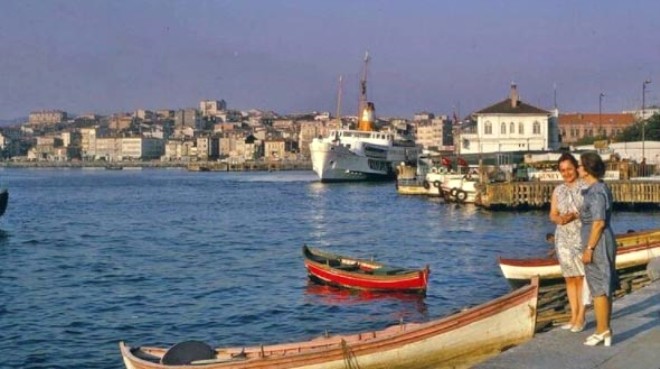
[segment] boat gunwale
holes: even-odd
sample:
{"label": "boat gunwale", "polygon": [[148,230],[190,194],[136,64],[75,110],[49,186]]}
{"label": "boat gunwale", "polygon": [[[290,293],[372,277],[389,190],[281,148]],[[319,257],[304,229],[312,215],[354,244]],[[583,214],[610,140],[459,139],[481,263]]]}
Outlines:
{"label": "boat gunwale", "polygon": [[[262,368],[280,365],[284,368],[293,368],[297,366],[282,366],[286,364],[312,365],[331,361],[344,360],[346,356],[344,344],[350,344],[351,355],[357,357],[394,349],[432,337],[440,335],[487,319],[524,303],[530,303],[531,326],[530,337],[534,334],[536,310],[538,301],[539,279],[534,277],[529,284],[489,301],[454,314],[423,323],[410,323],[394,325],[378,331],[365,332],[349,335],[343,335],[296,343],[242,348],[219,348],[214,350],[219,353],[229,352],[228,350],[262,353],[271,352],[265,357],[246,360],[193,366],[197,368],[230,368],[234,367],[247,368]],[[151,362],[134,355],[131,347],[121,340],[119,346],[124,360],[134,361],[147,368],[177,368]],[[165,349],[146,347],[136,347],[138,349],[162,351]],[[282,346],[290,347],[290,349],[270,350]],[[298,352],[292,354],[287,352],[295,351],[298,346]],[[284,351],[279,355],[275,352]],[[187,368],[193,365],[179,367]],[[300,352],[303,348],[307,352]],[[332,344],[326,341],[333,340]]]}

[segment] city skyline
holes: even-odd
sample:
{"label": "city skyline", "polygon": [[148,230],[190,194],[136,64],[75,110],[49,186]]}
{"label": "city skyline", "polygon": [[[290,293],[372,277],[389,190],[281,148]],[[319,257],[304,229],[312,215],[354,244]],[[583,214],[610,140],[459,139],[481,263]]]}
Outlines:
{"label": "city skyline", "polygon": [[284,114],[314,111],[336,112],[338,77],[343,76],[342,114],[356,114],[358,82],[365,50],[370,52],[368,99],[375,102],[378,115],[410,117],[416,112],[427,111],[439,114],[467,114],[507,98],[511,82],[517,83],[522,101],[548,110],[553,107],[555,96],[561,112],[616,112],[642,108],[642,81],[651,80],[645,91],[646,107],[659,104],[660,62],[654,17],[660,9],[660,3],[646,0],[629,3],[590,0],[581,2],[474,1],[446,4],[432,1],[376,2],[342,0],[330,2],[283,1],[100,1],[56,0],[47,2],[6,0],[0,5],[0,71],[4,77],[0,89],[0,120],[25,116],[32,111],[59,109],[78,114],[93,112],[102,114],[147,109],[196,107],[202,99],[225,99],[230,109],[262,109]]}

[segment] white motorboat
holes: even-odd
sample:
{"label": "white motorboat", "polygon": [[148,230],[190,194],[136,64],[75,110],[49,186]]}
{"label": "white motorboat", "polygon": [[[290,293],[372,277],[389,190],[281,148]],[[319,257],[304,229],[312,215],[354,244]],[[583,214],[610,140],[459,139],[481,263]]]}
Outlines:
{"label": "white motorboat", "polygon": [[415,163],[420,152],[419,147],[415,145],[414,141],[396,137],[393,133],[375,131],[375,111],[374,104],[367,101],[366,92],[366,85],[367,65],[370,58],[366,55],[363,76],[361,80],[361,91],[359,105],[358,125],[357,129],[340,129],[331,131],[327,137],[314,139],[310,145],[310,150],[313,169],[317,174],[322,182],[381,180],[395,179],[395,167],[401,163]]}

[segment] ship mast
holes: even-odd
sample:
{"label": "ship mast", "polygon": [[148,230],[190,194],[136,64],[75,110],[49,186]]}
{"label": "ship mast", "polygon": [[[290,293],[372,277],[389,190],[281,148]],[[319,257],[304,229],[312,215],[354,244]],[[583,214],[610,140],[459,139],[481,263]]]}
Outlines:
{"label": "ship mast", "polygon": [[362,76],[360,82],[360,92],[358,106],[358,130],[363,131],[374,131],[375,111],[374,103],[367,101],[367,84],[368,64],[370,60],[369,54],[367,50],[364,59],[364,63]]}
{"label": "ship mast", "polygon": [[338,87],[337,98],[336,117],[338,120],[340,124],[339,128],[341,128],[341,102],[342,104],[343,77],[341,74],[339,77]]}

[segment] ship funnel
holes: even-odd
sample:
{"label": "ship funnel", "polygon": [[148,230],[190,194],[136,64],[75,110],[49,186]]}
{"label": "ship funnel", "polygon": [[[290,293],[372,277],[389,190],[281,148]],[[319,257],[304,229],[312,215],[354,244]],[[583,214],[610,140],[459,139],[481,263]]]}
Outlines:
{"label": "ship funnel", "polygon": [[367,102],[360,115],[358,125],[358,130],[363,131],[371,131],[375,130],[375,108],[373,102]]}

